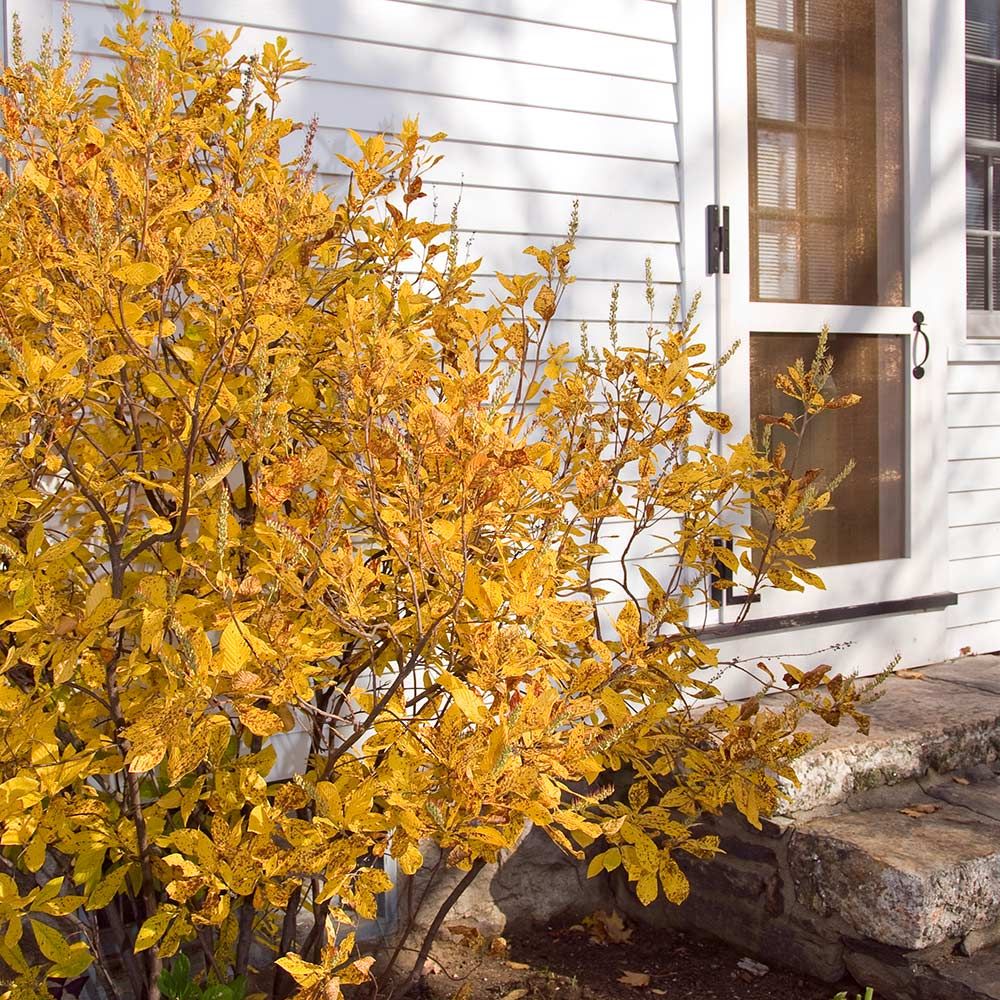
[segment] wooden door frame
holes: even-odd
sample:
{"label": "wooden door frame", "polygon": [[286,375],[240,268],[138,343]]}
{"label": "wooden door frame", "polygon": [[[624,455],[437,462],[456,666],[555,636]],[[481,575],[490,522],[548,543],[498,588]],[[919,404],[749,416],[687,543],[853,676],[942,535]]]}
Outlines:
{"label": "wooden door frame", "polygon": [[[876,324],[868,307],[791,306],[788,315],[806,331],[830,319],[835,328],[859,332],[910,333],[914,309],[922,309],[932,332],[932,356],[924,380],[906,387],[921,419],[909,429],[910,522],[908,533],[911,572],[907,590],[834,607],[801,603],[802,611],[828,630],[835,623],[885,615],[930,612],[936,623],[920,622],[929,656],[933,656],[938,631],[943,645],[944,616],[940,611],[955,600],[947,588],[947,466],[945,416],[948,335],[956,322],[964,322],[964,309],[956,311],[956,287],[964,288],[964,231],[958,248],[954,221],[956,192],[964,221],[964,189],[955,190],[951,152],[931,142],[937,124],[954,123],[955,60],[941,50],[948,43],[941,21],[964,26],[964,11],[952,0],[903,0],[904,51],[905,189],[907,306],[890,309],[881,306]],[[720,376],[720,408],[729,410],[745,433],[749,417],[749,383],[747,330],[754,329],[749,287],[747,65],[745,0],[678,0],[681,168],[683,208],[682,272],[686,297],[700,287],[718,331],[719,354],[741,341],[735,360]],[[715,202],[731,205],[730,244],[732,267],[706,295],[704,206]],[[717,132],[711,169],[704,163],[703,128],[691,119],[713,122]],[[747,632],[783,631],[793,626],[779,621],[747,626]],[[733,177],[741,178],[742,197],[733,197]],[[946,183],[931,185],[931,178],[949,179]],[[706,82],[706,66],[712,66],[712,78]],[[720,624],[720,638],[727,634],[726,624]],[[929,68],[942,62],[936,76]]]}

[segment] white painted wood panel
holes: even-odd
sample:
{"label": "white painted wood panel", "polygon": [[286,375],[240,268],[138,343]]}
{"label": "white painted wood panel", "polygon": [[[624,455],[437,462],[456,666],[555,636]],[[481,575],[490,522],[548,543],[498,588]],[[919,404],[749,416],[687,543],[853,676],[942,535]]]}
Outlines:
{"label": "white painted wood panel", "polygon": [[[952,527],[948,529],[949,541],[949,555],[952,562],[966,558],[982,557],[988,555],[1000,558],[1000,523]],[[998,609],[998,620],[1000,620],[1000,609]]]}
{"label": "white painted wood panel", "polygon": [[948,448],[947,453],[950,459],[964,461],[986,458],[990,459],[1000,457],[1000,426],[948,428]]}
{"label": "white painted wood panel", "polygon": [[[465,231],[540,236],[560,240],[566,232],[574,199],[573,194],[519,190],[496,189],[482,195],[480,188],[460,183],[430,183],[425,186],[427,196],[425,214],[435,214],[440,220],[447,220],[452,206],[458,203],[460,227]],[[676,245],[680,239],[678,205],[673,202],[602,198],[585,195],[579,197],[579,234],[581,239],[594,238],[627,242],[641,241],[646,243]],[[340,193],[346,188],[347,176],[326,174],[322,179],[332,193]]]}
{"label": "white painted wood panel", "polygon": [[[597,74],[585,70],[520,62],[514,70],[510,62],[429,49],[421,49],[384,42],[311,33],[289,34],[292,51],[311,65],[298,78],[307,83],[349,83],[355,86],[431,96],[464,98],[532,108],[540,107],[608,115],[623,119],[647,121],[673,121],[676,117],[672,81],[639,79],[617,74]],[[100,43],[107,31],[107,14],[103,9],[85,7],[75,21],[76,50],[88,55],[101,55]],[[264,28],[244,28],[237,43],[240,51],[261,51],[265,43],[274,39],[275,31]],[[328,19],[330,31],[338,31],[337,16]],[[229,27],[206,22],[206,26]]]}
{"label": "white painted wood panel", "polygon": [[972,460],[948,459],[948,485],[949,492],[1000,488],[1000,458],[985,458]]}
{"label": "white painted wood panel", "polygon": [[948,522],[950,526],[977,525],[1000,523],[1000,490],[975,490],[949,494],[948,509]]}
{"label": "white painted wood panel", "polygon": [[973,625],[949,626],[947,630],[947,656],[954,657],[971,654],[980,654],[1000,651],[1000,620]]}
{"label": "white painted wood panel", "polygon": [[998,390],[989,392],[956,392],[949,395],[947,411],[949,427],[955,428],[966,427],[1000,427],[1000,366],[998,366],[996,374]]}
{"label": "white painted wood panel", "polygon": [[674,16],[672,3],[656,3],[649,0],[541,0],[410,0],[425,7],[440,7],[475,14],[517,19],[537,23],[564,25],[611,35],[653,39],[669,38],[673,42]]}
{"label": "white painted wood panel", "polygon": [[948,623],[950,628],[959,628],[966,626],[1000,621],[1000,588],[993,588],[960,594],[958,604],[948,610]]}
{"label": "white painted wood panel", "polygon": [[[449,137],[436,148],[445,157],[434,169],[431,179],[450,184],[464,183],[470,190],[484,189],[551,192],[581,196],[596,195],[644,205],[650,202],[677,202],[679,198],[678,165],[669,160],[646,158],[627,158],[605,153],[583,153],[554,150],[533,150],[515,146],[464,142]],[[344,169],[336,158],[337,152],[348,156],[354,145],[343,129],[330,127],[319,136],[317,150],[320,163],[331,170]],[[374,133],[374,128],[355,130],[366,136]]]}
{"label": "white painted wood panel", "polygon": [[988,362],[962,363],[952,363],[948,367],[948,394],[981,393],[1000,393],[1000,365]]}
{"label": "white painted wood panel", "polygon": [[[485,98],[429,94],[401,86],[391,89],[314,79],[303,80],[285,90],[281,113],[296,120],[307,121],[319,113],[321,133],[334,128],[345,152],[349,149],[342,129],[397,132],[405,118],[419,116],[424,131],[447,133],[453,140],[538,149],[673,161],[677,158],[676,127],[671,117],[660,120],[631,120],[623,116],[499,102]],[[96,73],[105,73],[112,60],[97,53],[90,58]],[[668,114],[677,115],[672,104]],[[626,182],[621,189],[624,194],[628,189]]]}
{"label": "white painted wood panel", "polygon": [[[967,593],[1000,588],[1000,556],[984,555],[965,559],[953,559],[950,564],[949,576],[951,589],[960,595],[960,601]],[[998,606],[998,618],[1000,618],[1000,606]]]}
{"label": "white painted wood panel", "polygon": [[[316,35],[383,44],[416,50],[462,54],[505,62],[574,68],[591,72],[654,80],[675,80],[673,43],[675,34],[673,18],[659,20],[655,37],[645,39],[616,34],[612,46],[603,31],[494,15],[473,9],[466,11],[437,6],[431,11],[409,0],[334,0],[314,19],[289,26],[289,17],[281,15],[281,5],[239,0],[184,0],[184,15],[230,29],[240,26],[286,35],[297,51],[300,36]],[[109,5],[101,0],[74,0],[77,8],[107,9]],[[169,2],[154,0],[146,6],[150,12],[169,13]]]}

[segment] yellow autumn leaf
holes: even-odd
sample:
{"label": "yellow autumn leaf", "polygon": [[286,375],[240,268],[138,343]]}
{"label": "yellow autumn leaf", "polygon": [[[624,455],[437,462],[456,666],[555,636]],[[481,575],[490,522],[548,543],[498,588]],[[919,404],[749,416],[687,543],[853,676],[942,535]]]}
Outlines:
{"label": "yellow autumn leaf", "polygon": [[615,621],[615,627],[625,647],[635,647],[639,641],[640,613],[634,602],[628,600]]}
{"label": "yellow autumn leaf", "polygon": [[223,667],[227,673],[234,675],[248,666],[253,660],[253,651],[241,632],[241,628],[236,621],[232,620],[227,623],[221,634],[219,641],[219,649],[222,656]]}
{"label": "yellow autumn leaf", "polygon": [[45,957],[54,963],[61,963],[70,956],[70,944],[61,933],[49,924],[32,919],[29,922],[39,949]]}
{"label": "yellow autumn leaf", "polygon": [[138,953],[148,949],[157,943],[163,935],[174,916],[174,912],[162,906],[158,911],[146,919],[140,927],[135,940],[133,950]]}
{"label": "yellow autumn leaf", "polygon": [[127,357],[123,355],[117,354],[109,357],[97,363],[94,367],[95,373],[100,376],[106,376],[114,374],[121,370],[127,362]]}
{"label": "yellow autumn leaf", "polygon": [[51,186],[51,180],[42,174],[31,160],[27,160],[24,164],[21,175],[23,179],[27,181],[40,191],[47,194]]}
{"label": "yellow autumn leaf", "polygon": [[322,984],[327,976],[326,970],[320,965],[308,962],[296,954],[288,954],[276,960],[276,964],[286,971],[299,986],[305,989],[313,988]]}
{"label": "yellow autumn leaf", "polygon": [[471,722],[484,722],[488,714],[486,708],[477,695],[460,679],[447,672],[442,672],[438,678],[438,683],[452,698],[465,717]]}
{"label": "yellow autumn leaf", "polygon": [[162,276],[163,270],[160,266],[148,261],[127,264],[112,271],[111,276],[126,285],[139,286],[148,286]]}
{"label": "yellow autumn leaf", "polygon": [[423,857],[419,849],[414,844],[410,843],[402,854],[397,859],[400,868],[405,875],[409,876],[413,875],[419,870],[423,863]]}

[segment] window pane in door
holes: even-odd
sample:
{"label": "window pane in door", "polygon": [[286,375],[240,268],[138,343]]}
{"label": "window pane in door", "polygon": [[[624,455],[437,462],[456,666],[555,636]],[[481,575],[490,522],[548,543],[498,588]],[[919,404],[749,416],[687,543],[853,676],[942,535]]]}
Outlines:
{"label": "window pane in door", "polygon": [[998,70],[996,66],[967,63],[966,68],[966,134],[968,138],[995,141],[999,138],[998,133]]}
{"label": "window pane in door", "polygon": [[970,55],[989,58],[1000,58],[1000,12],[996,0],[966,0],[966,52]]}
{"label": "window pane in door", "polygon": [[[752,297],[758,301],[786,301],[866,305],[903,303],[902,119],[902,36],[900,0],[750,0],[749,88]],[[776,228],[803,234],[798,259],[787,257],[787,242],[774,241]],[[823,241],[812,241],[809,234],[823,232]],[[793,199],[787,189],[793,180],[797,190]]]}
{"label": "window pane in door", "polygon": [[[967,228],[982,230],[986,229],[986,156],[966,155],[966,196]],[[996,214],[996,202],[993,208]]]}
{"label": "window pane in door", "polygon": [[967,235],[967,309],[974,309],[983,310],[987,309],[986,294],[986,246],[988,237],[977,235]]}
{"label": "window pane in door", "polygon": [[[784,440],[790,455],[796,455],[799,474],[811,468],[821,468],[830,479],[853,459],[856,468],[833,496],[833,509],[816,514],[811,533],[817,558],[806,565],[831,566],[905,557],[906,551],[906,337],[841,334],[829,336],[830,353],[834,361],[834,374],[824,393],[829,396],[855,391],[863,398],[857,406],[819,415],[808,426],[801,449],[797,449],[786,431],[775,426],[772,443]],[[808,363],[816,350],[816,335],[779,333],[752,333],[750,340],[751,388],[751,415],[781,414],[789,410],[790,400],[773,387],[774,376],[802,358]]]}

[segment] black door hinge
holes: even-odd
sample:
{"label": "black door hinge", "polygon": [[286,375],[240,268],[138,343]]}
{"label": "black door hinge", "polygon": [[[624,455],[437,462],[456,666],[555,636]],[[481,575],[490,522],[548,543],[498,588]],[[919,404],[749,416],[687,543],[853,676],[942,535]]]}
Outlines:
{"label": "black door hinge", "polygon": [[728,206],[713,205],[707,206],[707,274],[730,273],[730,240],[729,221],[730,211]]}

